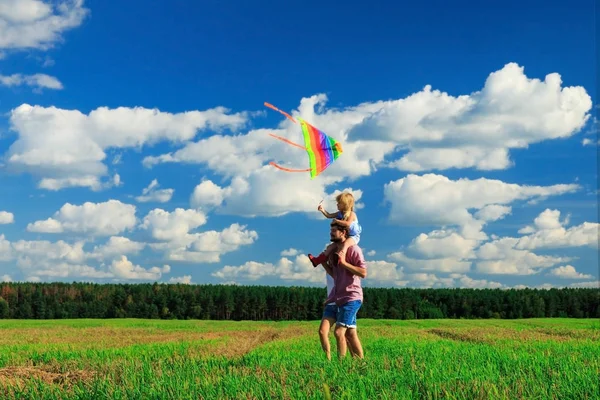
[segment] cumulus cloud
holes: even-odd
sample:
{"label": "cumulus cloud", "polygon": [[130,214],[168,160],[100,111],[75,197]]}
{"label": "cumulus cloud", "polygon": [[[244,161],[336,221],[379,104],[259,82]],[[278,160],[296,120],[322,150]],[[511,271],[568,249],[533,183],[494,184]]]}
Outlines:
{"label": "cumulus cloud", "polygon": [[148,213],[144,218],[140,226],[143,229],[150,231],[153,238],[162,241],[178,241],[186,237],[190,231],[203,225],[207,222],[206,215],[201,212],[195,210],[178,208],[171,212],[157,208]]}
{"label": "cumulus cloud", "polygon": [[548,74],[544,80],[526,77],[524,68],[514,63],[509,63],[501,69],[490,74],[481,90],[470,94],[453,97],[428,85],[423,90],[404,99],[385,102],[374,112],[354,127],[349,134],[350,139],[358,139],[392,141],[408,151],[399,160],[391,161],[389,166],[412,172],[436,169],[461,168],[474,168],[482,170],[504,169],[512,165],[509,156],[510,149],[525,148],[532,144],[546,140],[568,137],[580,131],[589,119],[592,106],[591,98],[583,87],[563,87],[560,75],[556,73]]}
{"label": "cumulus cloud", "polygon": [[407,249],[407,255],[427,259],[436,259],[449,257],[464,258],[469,258],[473,256],[473,248],[478,244],[478,240],[468,239],[453,231],[437,230],[428,234],[422,233],[415,238],[409,245]]}
{"label": "cumulus cloud", "polygon": [[472,262],[461,258],[449,256],[441,258],[432,258],[426,259],[408,257],[407,255],[400,251],[401,252],[393,252],[388,255],[388,258],[402,266],[413,271],[425,271],[449,273],[464,273],[470,271]]}
{"label": "cumulus cloud", "polygon": [[526,249],[531,250],[545,248],[578,247],[586,246],[598,249],[600,234],[600,224],[597,223],[585,222],[577,226],[565,228],[568,223],[568,219],[560,222],[560,210],[554,210],[546,209],[535,218],[533,226],[529,225],[521,229],[518,233],[529,234],[520,238],[515,246],[518,249]]}
{"label": "cumulus cloud", "polygon": [[505,237],[484,244],[476,250],[477,259],[476,264],[477,271],[481,273],[494,274],[529,275],[538,273],[543,269],[553,266],[557,264],[571,261],[570,257],[561,257],[546,255],[539,255],[527,250],[517,248],[518,238]]}
{"label": "cumulus cloud", "polygon": [[[470,239],[486,239],[480,230],[485,223],[503,218],[510,212],[510,207],[505,205],[520,200],[540,199],[577,191],[580,187],[574,184],[563,184],[548,186],[529,186],[507,183],[502,181],[483,178],[473,180],[467,179],[452,180],[442,175],[426,174],[421,176],[410,174],[403,178],[390,182],[384,186],[384,200],[391,206],[389,216],[390,221],[397,224],[408,224],[457,226],[461,227],[461,234]],[[470,210],[478,210],[474,216]]]}
{"label": "cumulus cloud", "polygon": [[108,270],[117,278],[125,279],[148,280],[156,281],[163,275],[161,274],[170,272],[170,265],[165,265],[162,267],[153,267],[146,269],[138,265],[134,265],[126,256],[121,256],[121,258],[113,261]]}
{"label": "cumulus cloud", "polygon": [[290,248],[285,250],[284,250],[279,254],[283,257],[292,257],[297,255],[301,253],[301,251],[294,248]]}
{"label": "cumulus cloud", "polygon": [[83,7],[83,0],[68,0],[56,2],[37,0],[3,0],[0,4],[0,49],[37,49],[46,50],[52,47],[58,42],[62,40],[63,33],[80,25],[88,14],[89,10]]}
{"label": "cumulus cloud", "polygon": [[[22,271],[26,281],[39,281],[43,279],[72,278],[84,278],[88,280],[101,279],[126,280],[158,280],[164,273],[168,273],[171,269],[168,265],[146,269],[132,263],[122,254],[137,253],[141,248],[140,244],[121,237],[112,237],[104,246],[96,247],[93,252],[85,252],[84,247],[87,242],[80,240],[71,243],[61,240],[54,242],[44,240],[30,241],[22,240],[11,242],[5,239],[4,235],[0,235],[0,261],[15,261],[15,265]],[[110,264],[107,267],[104,263],[98,266],[88,264],[92,259],[109,260]]]}
{"label": "cumulus cloud", "polygon": [[591,279],[595,276],[589,274],[585,274],[577,272],[575,268],[571,265],[566,265],[564,266],[560,266],[553,269],[549,271],[547,275],[557,277],[564,279]]}
{"label": "cumulus cloud", "polygon": [[[492,275],[532,275],[559,264],[571,261],[575,258],[553,255],[544,255],[536,254],[532,250],[539,249],[570,248],[587,246],[596,249],[598,245],[598,224],[585,222],[580,225],[567,229],[563,228],[568,222],[568,217],[561,221],[559,211],[546,209],[535,218],[533,224],[519,230],[523,237],[500,237],[491,234],[491,241],[484,232],[476,238],[465,236],[455,229],[442,229],[420,234],[400,250],[388,254],[388,259],[397,264],[407,272],[423,273],[423,279],[439,273],[454,274],[464,274],[470,272]],[[565,277],[569,276],[589,279],[591,275],[579,275],[571,265],[556,267],[549,275]],[[493,213],[488,209],[486,213],[490,212],[489,216],[494,218],[505,215],[507,210],[496,209]],[[410,279],[410,274],[406,274],[406,279]]]}
{"label": "cumulus cloud", "polygon": [[[5,156],[7,166],[18,172],[28,172],[42,178],[38,187],[46,189],[58,189],[74,186],[80,186],[99,189],[106,185],[99,181],[108,174],[108,168],[105,163],[107,149],[132,148],[155,144],[161,141],[184,143],[194,138],[198,131],[206,129],[217,131],[224,129],[237,129],[245,124],[247,117],[246,113],[229,114],[229,110],[219,107],[204,111],[192,111],[173,114],[153,109],[120,107],[115,109],[100,107],[86,115],[76,110],[64,110],[53,107],[32,106],[24,104],[11,111],[10,120],[11,129],[18,133],[18,138],[10,147]],[[110,182],[109,187],[120,182]]]}
{"label": "cumulus cloud", "polygon": [[288,282],[299,281],[325,285],[326,280],[325,276],[325,272],[323,268],[314,268],[308,258],[304,255],[297,255],[293,261],[283,256],[277,263],[264,263],[253,261],[249,261],[239,266],[231,266],[227,265],[213,273],[212,276],[225,280],[248,281],[256,281],[263,278],[270,277],[278,278]]}
{"label": "cumulus cloud", "polygon": [[61,209],[55,213],[53,217],[28,224],[27,230],[33,232],[55,233],[70,232],[84,233],[85,234],[103,236],[115,235],[134,228],[136,223],[136,210],[135,206],[123,203],[117,200],[111,200],[101,203],[96,203],[86,202],[81,205],[74,205],[67,203],[61,207]]}
{"label": "cumulus cloud", "polygon": [[0,225],[5,224],[10,224],[14,223],[14,214],[6,211],[0,211]]}
{"label": "cumulus cloud", "polygon": [[148,231],[157,242],[148,244],[149,247],[155,250],[164,252],[166,259],[173,261],[208,263],[219,262],[222,254],[235,251],[241,247],[254,243],[258,239],[257,231],[248,230],[246,226],[235,223],[220,231],[213,230],[200,232],[191,232],[207,222],[206,215],[199,210],[178,208],[171,212],[160,209],[154,209],[145,216],[139,227],[144,230]]}
{"label": "cumulus cloud", "polygon": [[185,276],[177,277],[173,277],[169,279],[168,283],[177,284],[177,283],[186,284],[191,284],[192,282],[192,280],[191,275],[183,275]]}
{"label": "cumulus cloud", "polygon": [[9,240],[7,240],[4,234],[0,234],[0,261],[8,261],[14,258],[11,243]]}
{"label": "cumulus cloud", "polygon": [[252,230],[248,230],[246,226],[235,223],[220,231],[214,230],[191,234],[187,234],[172,241],[167,243],[163,243],[153,246],[157,249],[161,249],[165,250],[167,259],[175,261],[205,263],[213,263],[220,262],[220,256],[237,250],[241,247],[253,244],[258,238],[258,233]]}
{"label": "cumulus cloud", "polygon": [[0,235],[0,261],[16,261],[16,265],[22,272],[26,281],[40,281],[42,277],[54,279],[59,277],[64,278],[68,277],[79,278],[103,278],[111,276],[106,272],[90,266],[85,262],[87,257],[84,249],[85,241],[70,243],[60,240],[56,242],[44,241],[31,241],[21,240],[11,243]]}
{"label": "cumulus cloud", "polygon": [[165,203],[170,201],[174,193],[174,189],[169,188],[165,189],[158,189],[159,185],[157,179],[154,179],[147,187],[142,190],[142,195],[136,197],[137,202],[156,202]]}
{"label": "cumulus cloud", "polygon": [[111,236],[105,244],[100,246],[95,246],[92,252],[88,254],[88,257],[100,259],[110,259],[122,255],[137,254],[145,248],[146,243],[138,242],[132,240],[126,237],[120,236]]}

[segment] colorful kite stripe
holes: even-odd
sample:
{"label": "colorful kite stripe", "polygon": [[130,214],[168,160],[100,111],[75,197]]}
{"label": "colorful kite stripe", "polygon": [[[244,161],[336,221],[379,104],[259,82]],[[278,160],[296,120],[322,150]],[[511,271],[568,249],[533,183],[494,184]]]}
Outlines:
{"label": "colorful kite stripe", "polygon": [[306,148],[309,158],[311,178],[313,178],[317,176],[332,163],[337,159],[342,152],[341,145],[336,141],[302,119],[298,118],[301,124]]}

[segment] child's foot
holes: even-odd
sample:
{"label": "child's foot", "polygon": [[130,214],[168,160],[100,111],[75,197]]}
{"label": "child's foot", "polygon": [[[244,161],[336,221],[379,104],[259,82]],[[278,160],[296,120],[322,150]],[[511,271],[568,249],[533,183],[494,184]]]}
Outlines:
{"label": "child's foot", "polygon": [[308,254],[308,256],[310,260],[313,265],[313,267],[316,267],[325,261],[325,256],[322,252],[319,256],[315,257],[311,254]]}

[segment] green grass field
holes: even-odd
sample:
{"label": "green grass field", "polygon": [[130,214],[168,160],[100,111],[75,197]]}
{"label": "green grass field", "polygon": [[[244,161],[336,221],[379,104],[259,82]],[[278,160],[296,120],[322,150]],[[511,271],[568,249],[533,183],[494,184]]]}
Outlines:
{"label": "green grass field", "polygon": [[[494,320],[359,320],[359,332],[365,352],[365,360],[351,359],[327,361],[320,347],[317,331],[319,322],[254,322],[126,320],[0,320],[0,397],[22,399],[145,399],[171,398],[192,399],[280,399],[327,398],[342,399],[600,399],[600,326],[597,320],[566,319]],[[336,341],[331,334],[332,350]]]}

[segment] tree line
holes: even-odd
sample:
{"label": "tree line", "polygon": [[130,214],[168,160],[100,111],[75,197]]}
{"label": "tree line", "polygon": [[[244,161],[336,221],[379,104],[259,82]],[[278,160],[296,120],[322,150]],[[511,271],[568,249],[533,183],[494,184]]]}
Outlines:
{"label": "tree line", "polygon": [[[0,283],[0,319],[49,319],[106,318],[185,319],[226,320],[320,320],[326,293],[326,288],[308,287],[210,285],[162,284],[155,283],[138,284],[51,283]],[[364,288],[364,303],[358,314],[358,318],[389,319],[475,318],[492,318],[505,319],[551,317],[600,318],[600,290],[593,288],[569,288],[544,290],[530,289],[464,289],[460,288],[428,289],[398,288],[369,288]]]}

